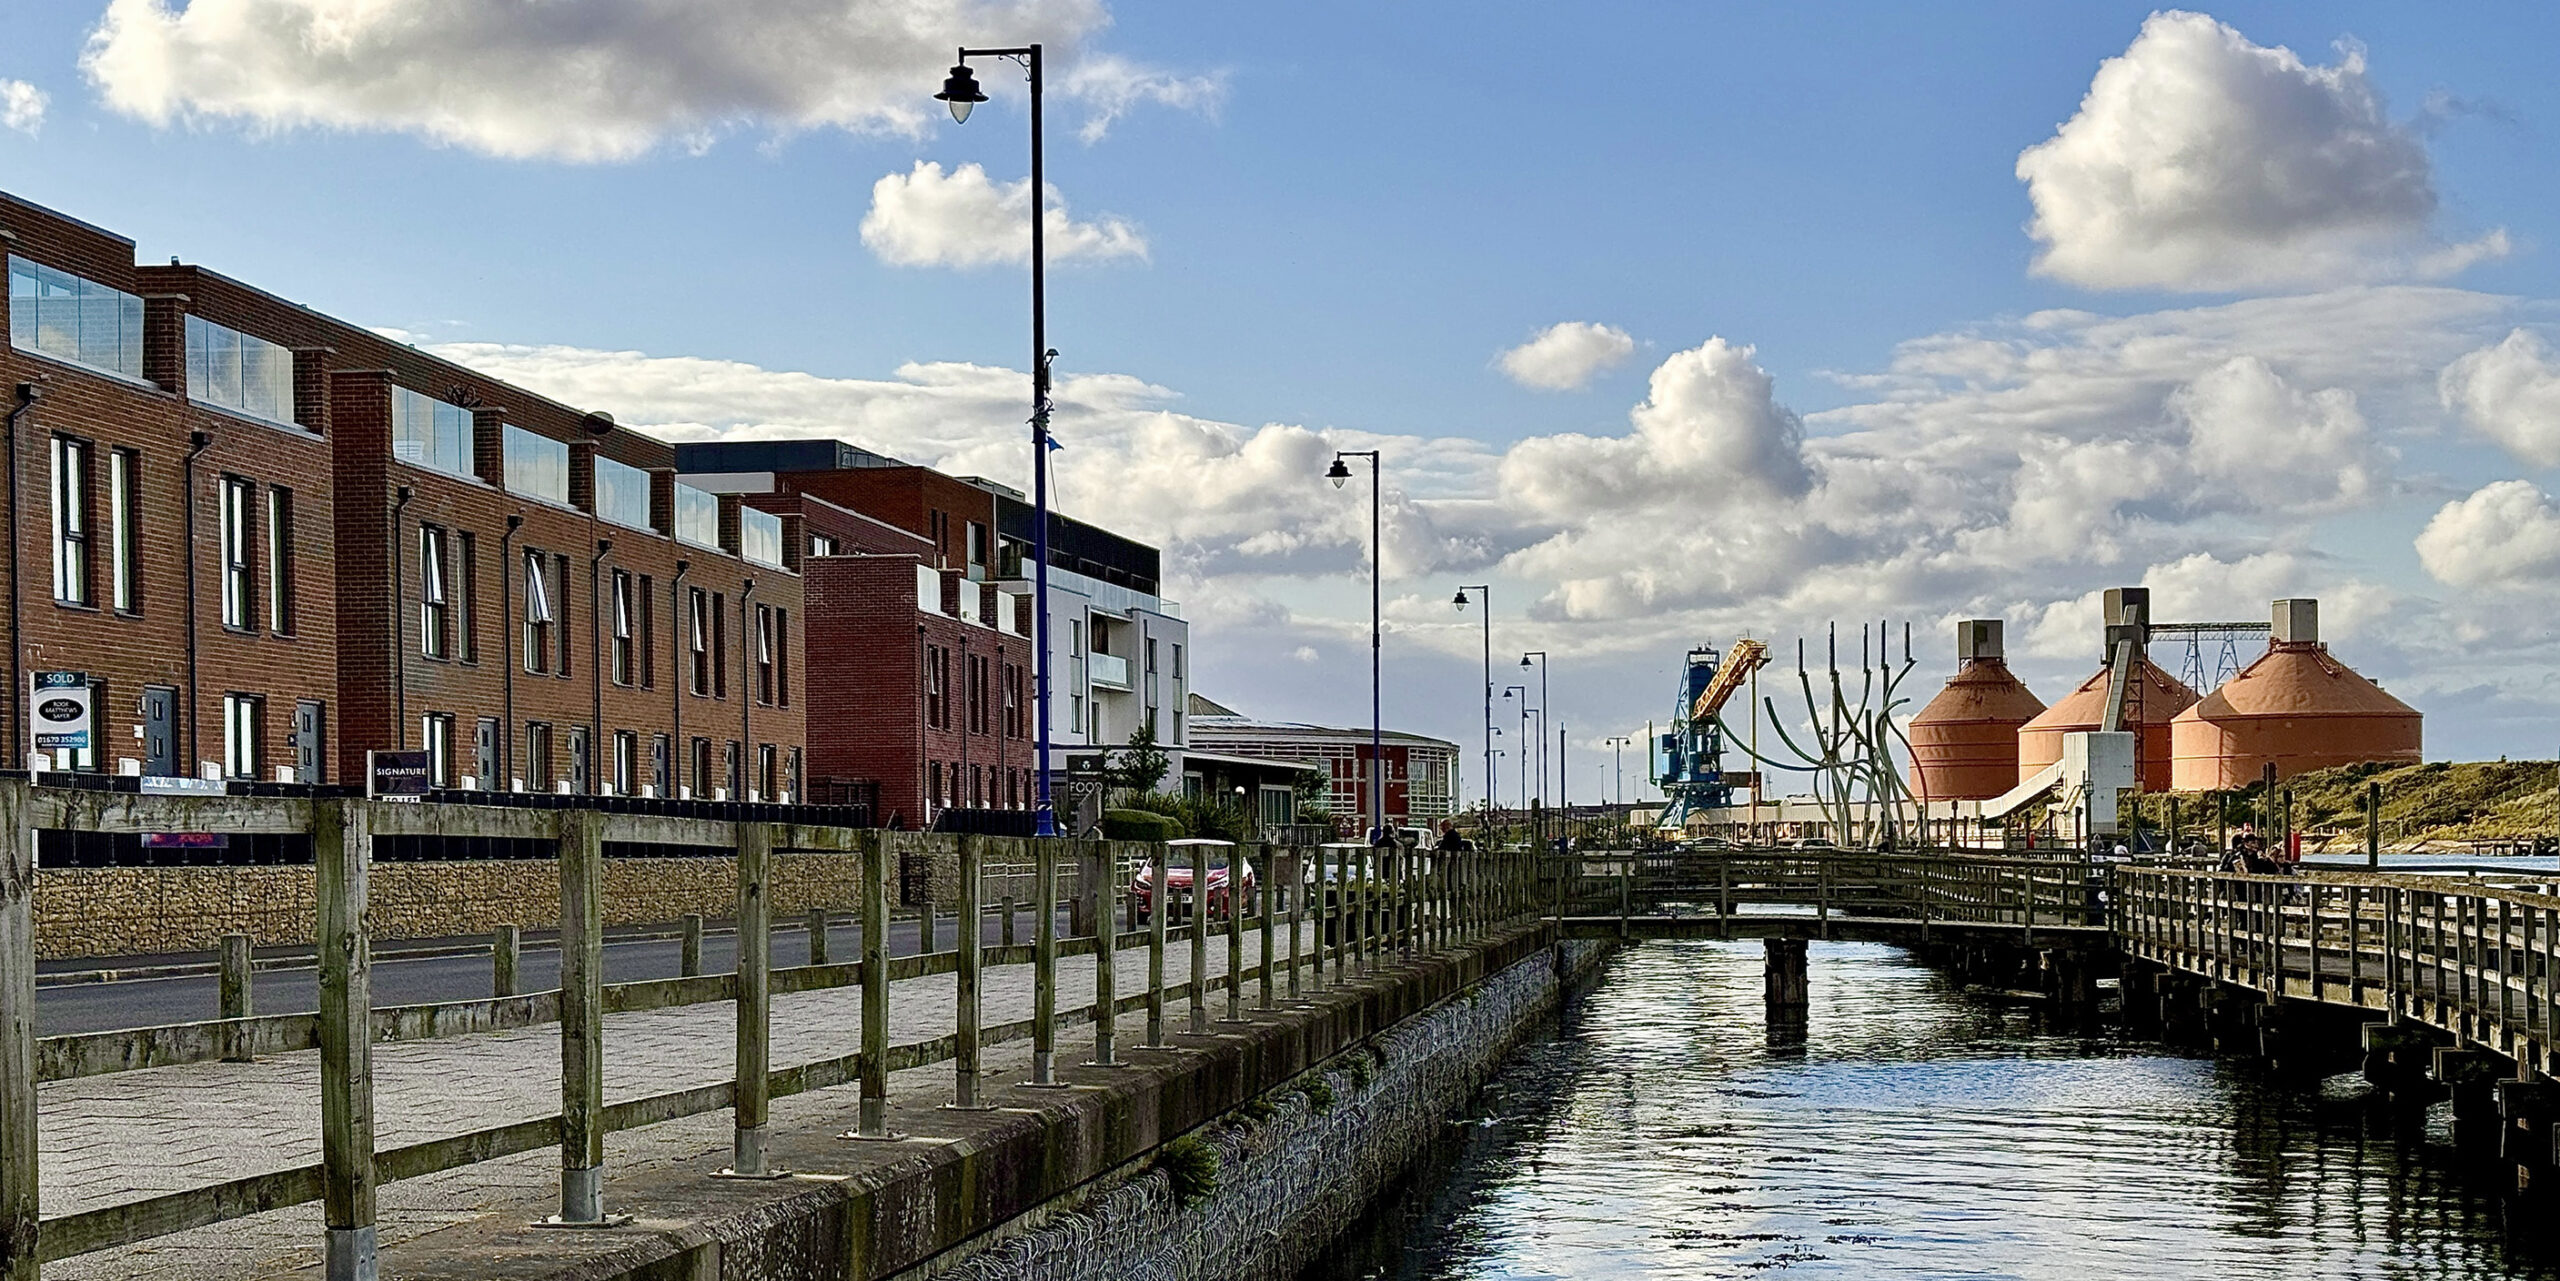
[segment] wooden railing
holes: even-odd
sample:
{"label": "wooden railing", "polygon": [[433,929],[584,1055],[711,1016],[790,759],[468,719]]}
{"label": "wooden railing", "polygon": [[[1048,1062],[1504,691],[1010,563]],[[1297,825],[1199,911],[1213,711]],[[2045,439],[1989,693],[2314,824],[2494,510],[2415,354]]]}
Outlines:
{"label": "wooden railing", "polygon": [[1552,910],[1574,915],[1705,914],[1722,917],[1752,914],[1807,914],[1818,924],[1851,917],[1951,923],[2091,927],[2103,924],[2104,872],[2083,859],[2036,859],[1962,853],[1892,853],[1818,848],[1580,852],[1546,859]]}
{"label": "wooden railing", "polygon": [[[323,1201],[329,1254],[372,1251],[377,1185],[558,1145],[564,1222],[601,1222],[605,1134],[718,1110],[733,1110],[736,1170],[761,1173],[763,1129],[772,1098],[859,1082],[858,1132],[882,1134],[889,1073],[948,1061],[960,1104],[977,1102],[985,1047],[1030,1039],[1035,1082],[1049,1082],[1059,1024],[1092,1024],[1097,1062],[1113,1062],[1119,1017],[1142,1012],[1147,1045],[1166,1045],[1166,1003],[1188,1000],[1193,1031],[1206,1030],[1210,998],[1223,990],[1227,1015],[1239,1016],[1252,983],[1258,1009],[1422,953],[1470,944],[1487,932],[1533,917],[1543,906],[1528,858],[1501,854],[1418,860],[1336,848],[1243,847],[1258,875],[1248,903],[1173,927],[1162,910],[1141,930],[1059,938],[1057,888],[1062,863],[1111,868],[1140,853],[1157,871],[1152,902],[1167,902],[1164,872],[1186,852],[1091,842],[885,832],[818,825],[547,809],[292,798],[166,797],[50,789],[0,778],[0,1281],[37,1281],[39,1264],[290,1205]],[[34,830],[306,832],[314,844],[319,1011],[40,1039],[34,1034]],[[323,1159],[210,1186],[38,1219],[38,1082],[317,1048]],[[400,835],[491,836],[552,842],[560,858],[560,986],[556,990],[378,1009],[370,1001],[372,950],[365,911],[373,839]],[[559,1112],[387,1150],[374,1146],[371,1046],[557,1022],[562,1040]],[[603,850],[607,842],[732,849],[737,871],[736,972],[614,984],[603,983]],[[985,921],[977,890],[993,865],[1032,866],[1036,941],[1024,946],[986,946],[982,928],[959,927],[949,948],[892,958],[888,951],[892,860],[900,851],[946,854],[958,862],[961,922]],[[605,1015],[730,1002],[736,1023],[732,1080],[607,1104],[602,1093]],[[776,851],[812,851],[860,861],[862,956],[856,961],[771,969],[768,875]],[[768,1061],[774,995],[852,986],[862,989],[860,1048],[854,1054],[777,1068]],[[887,1040],[891,980],[956,974],[950,1033],[908,1045]],[[1034,1017],[990,1026],[980,1019],[980,989],[986,966],[1028,966],[1033,973]],[[1055,990],[1060,960],[1093,955],[1096,1000],[1061,1011]],[[1145,991],[1116,993],[1116,954],[1143,947],[1149,956]],[[1118,925],[1118,878],[1098,876],[1094,920]],[[1187,944],[1193,980],[1165,983],[1165,949]],[[1225,972],[1205,975],[1207,945],[1224,934]],[[513,972],[512,931],[495,958],[499,974]],[[687,952],[698,957],[699,921],[687,927]],[[1258,963],[1247,965],[1247,935],[1258,941]]]}
{"label": "wooden railing", "polygon": [[2548,884],[2503,885],[2474,878],[2304,869],[2296,876],[2252,876],[2193,870],[2129,867],[2115,871],[2110,923],[2127,955],[2273,994],[2403,1013],[2509,1052],[2519,1045],[2550,1046],[2560,1019],[2560,897],[2547,892]]}

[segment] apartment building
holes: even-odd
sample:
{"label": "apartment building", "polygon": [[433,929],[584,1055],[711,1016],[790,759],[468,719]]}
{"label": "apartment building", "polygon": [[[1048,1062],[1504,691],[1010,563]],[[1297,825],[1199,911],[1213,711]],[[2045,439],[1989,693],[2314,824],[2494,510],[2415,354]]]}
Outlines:
{"label": "apartment building", "polygon": [[1370,812],[1373,761],[1383,761],[1383,814],[1391,824],[1429,822],[1456,814],[1462,752],[1456,743],[1402,731],[1385,731],[1376,745],[1369,727],[1343,727],[1257,719],[1196,695],[1190,700],[1192,744],[1201,752],[1246,759],[1289,762],[1326,773],[1330,780],[1329,811],[1355,831]]}
{"label": "apartment building", "polygon": [[[135,267],[130,241],[0,195],[0,243],[9,253],[7,386],[37,389],[11,421],[11,593],[16,687],[34,670],[82,672],[102,713],[98,748],[50,763],[133,774],[354,781],[372,749],[426,749],[439,784],[469,788],[748,799],[795,799],[803,790],[805,616],[793,529],[784,517],[678,481],[672,446],[194,266]],[[28,727],[14,697],[8,710],[12,750],[24,758]]]}

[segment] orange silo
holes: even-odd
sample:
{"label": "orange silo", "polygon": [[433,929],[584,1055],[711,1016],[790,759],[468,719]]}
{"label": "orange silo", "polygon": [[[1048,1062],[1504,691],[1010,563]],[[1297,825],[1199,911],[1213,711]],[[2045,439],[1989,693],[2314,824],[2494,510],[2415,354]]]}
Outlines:
{"label": "orange silo", "polygon": [[2308,599],[2276,600],[2270,647],[2263,656],[2178,717],[2172,727],[2172,787],[2184,791],[2238,788],[2260,781],[2265,765],[2274,764],[2279,779],[2322,767],[2377,761],[2419,763],[2422,757],[2422,714],[2336,660],[2318,638],[2317,601]]}
{"label": "orange silo", "polygon": [[2004,794],[2016,783],[2020,730],[2046,707],[2005,665],[2002,620],[1967,620],[1958,624],[1958,671],[1908,725],[1916,796],[1925,801],[1990,799]]}
{"label": "orange silo", "polygon": [[[2110,652],[2118,639],[2131,638],[2137,646],[2124,723],[2119,728],[2135,733],[2137,789],[2144,791],[2168,791],[2172,777],[2171,720],[2199,700],[2196,692],[2151,662],[2143,648],[2149,637],[2147,590],[2138,588],[2110,589],[2105,595],[2105,619]],[[2103,662],[2096,673],[2020,729],[2016,781],[2023,782],[2062,758],[2064,734],[2099,730],[2105,713],[2112,662]]]}

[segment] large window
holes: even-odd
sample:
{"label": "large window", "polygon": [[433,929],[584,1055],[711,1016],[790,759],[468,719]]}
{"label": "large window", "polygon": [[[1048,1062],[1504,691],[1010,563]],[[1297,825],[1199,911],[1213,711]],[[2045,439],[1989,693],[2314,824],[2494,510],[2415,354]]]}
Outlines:
{"label": "large window", "polygon": [[783,538],[780,518],[774,514],[741,506],[741,553],[745,558],[776,568],[783,567]]}
{"label": "large window", "polygon": [[538,498],[563,505],[569,502],[569,452],[567,444],[507,423],[502,432],[503,471],[505,486],[510,492]]}
{"label": "large window", "polygon": [[756,634],[753,639],[755,669],[756,699],[759,704],[771,705],[775,702],[776,652],[773,611],[769,606],[758,605],[756,612]]}
{"label": "large window", "polygon": [[193,400],[276,423],[291,424],[294,420],[294,359],[292,350],[192,315],[185,322],[187,392]]}
{"label": "large window", "polygon": [[12,346],[136,379],[143,379],[143,303],[140,297],[11,255],[8,261],[11,308],[10,341]]}
{"label": "large window", "polygon": [[776,700],[780,705],[787,706],[791,703],[789,653],[790,620],[787,609],[776,609],[774,615],[774,627],[772,636],[773,660],[775,668]]}
{"label": "large window", "polygon": [[293,497],[291,491],[279,486],[269,486],[267,509],[267,557],[270,630],[279,635],[291,634],[295,629],[293,589]]}
{"label": "large window", "polygon": [[449,714],[430,714],[421,718],[423,745],[429,756],[430,786],[437,788],[453,787],[452,757],[454,717]]}
{"label": "large window", "polygon": [[809,556],[820,557],[838,555],[840,550],[840,541],[832,535],[812,533],[809,540]]}
{"label": "large window", "polygon": [[90,556],[92,446],[87,442],[57,435],[52,440],[52,502],[54,557],[54,598],[61,603],[94,605],[94,589]]}
{"label": "large window", "polygon": [[226,476],[221,479],[220,522],[223,625],[231,629],[251,628],[254,593],[252,554],[256,505],[256,486],[244,477]]}
{"label": "large window", "polygon": [[524,554],[524,593],[525,609],[523,645],[525,670],[537,674],[552,671],[556,618],[553,586],[545,556],[539,551],[527,549]]}
{"label": "large window", "polygon": [[719,549],[719,517],[717,495],[682,483],[675,485],[675,536],[680,540],[708,548]]}
{"label": "large window", "polygon": [[393,456],[397,460],[461,476],[473,476],[473,419],[469,410],[402,388],[392,388]]}
{"label": "large window", "polygon": [[611,669],[613,681],[618,685],[628,686],[634,684],[636,660],[636,643],[632,576],[628,571],[616,570],[612,578],[612,628]]}
{"label": "large window", "polygon": [[926,702],[926,722],[929,727],[939,729],[949,727],[949,714],[947,698],[948,654],[942,647],[928,645],[926,652],[925,694]]}
{"label": "large window", "polygon": [[709,604],[704,589],[694,588],[689,593],[686,643],[690,670],[690,690],[696,696],[708,696],[710,692],[711,670]]}
{"label": "large window", "polygon": [[615,731],[613,749],[613,774],[612,787],[615,794],[629,796],[638,791],[638,735],[631,731]]}
{"label": "large window", "polygon": [[639,576],[637,594],[638,624],[637,658],[638,684],[644,688],[654,688],[655,637],[654,618],[654,578],[646,574]]}
{"label": "large window", "polygon": [[224,771],[228,778],[255,780],[259,773],[263,699],[257,696],[232,693],[224,697],[225,749]]}
{"label": "large window", "polygon": [[421,653],[430,658],[442,659],[451,657],[451,596],[448,574],[449,547],[446,530],[436,526],[421,525],[419,537],[419,551],[421,592],[420,641]]}
{"label": "large window", "polygon": [[114,609],[127,613],[138,612],[140,603],[140,561],[138,535],[139,507],[139,459],[135,450],[119,448],[111,451],[109,496],[111,528],[111,601]]}
{"label": "large window", "polygon": [[555,787],[553,767],[553,731],[551,725],[539,721],[527,724],[526,774],[530,789],[539,792],[552,792]]}
{"label": "large window", "polygon": [[602,519],[631,528],[645,530],[651,529],[651,481],[648,471],[597,455],[594,459],[594,471],[596,514]]}
{"label": "large window", "polygon": [[458,532],[454,560],[458,589],[454,596],[454,618],[460,658],[467,663],[477,661],[476,621],[477,615],[477,567],[476,542],[473,533]]}

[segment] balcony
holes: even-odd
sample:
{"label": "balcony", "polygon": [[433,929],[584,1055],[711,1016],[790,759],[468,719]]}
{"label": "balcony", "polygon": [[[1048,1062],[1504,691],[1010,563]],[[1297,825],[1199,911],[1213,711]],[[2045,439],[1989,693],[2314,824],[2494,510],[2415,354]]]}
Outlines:
{"label": "balcony", "polygon": [[1129,663],[1125,657],[1100,653],[1088,655],[1088,670],[1091,682],[1096,687],[1126,691],[1131,690]]}

